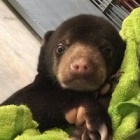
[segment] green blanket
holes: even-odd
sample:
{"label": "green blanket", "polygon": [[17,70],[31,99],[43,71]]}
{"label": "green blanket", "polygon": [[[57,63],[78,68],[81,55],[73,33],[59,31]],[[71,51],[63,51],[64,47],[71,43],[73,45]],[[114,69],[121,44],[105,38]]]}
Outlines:
{"label": "green blanket", "polygon": [[114,135],[113,139],[116,140],[124,140],[135,131],[139,121],[140,121],[140,88],[138,84],[139,72],[138,60],[140,55],[140,8],[136,8],[138,9],[133,10],[129,16],[123,21],[122,28],[120,32],[120,34],[125,41],[126,41],[127,45],[125,53],[124,60],[121,67],[121,70],[123,73],[115,90],[113,93],[112,98],[109,109],[109,113],[112,119],[113,127],[114,131]]}
{"label": "green blanket", "polygon": [[[125,54],[124,60],[121,67],[122,74],[113,94],[108,112],[112,120],[113,128],[114,131],[113,140],[123,140],[127,139],[135,140],[140,139],[140,130],[136,128],[140,119],[140,88],[138,84],[138,76],[140,72],[138,65],[138,58],[140,54],[140,8],[137,8],[124,20],[120,34],[127,44],[127,48]],[[31,112],[26,106],[22,105],[20,106],[11,105],[7,106],[0,107],[0,140],[68,140],[69,138],[68,134],[61,129],[57,128],[51,129],[53,130],[48,130],[41,134],[37,128],[38,125],[37,122],[33,121]]]}
{"label": "green blanket", "polygon": [[37,130],[37,126],[38,126],[37,122],[33,121],[31,111],[30,113],[30,109],[23,105],[17,106],[13,105],[10,105],[6,106],[0,107],[0,140],[68,140],[68,134],[62,130],[58,128],[55,128],[51,130],[46,131],[42,134]]}

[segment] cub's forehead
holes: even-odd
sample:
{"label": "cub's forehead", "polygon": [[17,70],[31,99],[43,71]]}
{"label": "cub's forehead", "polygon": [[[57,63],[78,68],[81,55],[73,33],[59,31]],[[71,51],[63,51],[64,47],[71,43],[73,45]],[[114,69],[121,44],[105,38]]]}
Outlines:
{"label": "cub's forehead", "polygon": [[[79,42],[83,44],[86,44],[90,46],[96,45],[99,46],[102,42],[102,40],[106,40],[106,42],[110,42],[114,47],[116,43],[116,38],[119,39],[118,34],[118,33],[111,23],[105,19],[104,18],[91,15],[78,15],[80,16],[73,17],[63,22],[54,32],[50,40],[51,44],[56,45],[64,42],[64,44],[69,45],[70,45],[76,42]],[[112,37],[112,35],[115,36],[117,36],[116,37]]]}
{"label": "cub's forehead", "polygon": [[73,31],[71,32],[77,32],[77,31],[82,33],[86,31],[89,32],[92,30],[98,31],[101,30],[105,30],[105,29],[110,27],[110,29],[112,25],[111,24],[111,23],[102,17],[100,17],[92,15],[78,15],[80,16],[76,16],[69,19],[63,22],[58,28],[58,30],[61,30],[61,32],[69,31],[69,32]]}
{"label": "cub's forehead", "polygon": [[[78,27],[74,29],[76,29],[77,30],[72,29],[68,29],[61,33],[60,31],[60,33],[56,39],[57,39],[57,44],[61,42],[62,43],[69,45],[71,45],[77,42],[80,42],[81,44],[94,45],[101,44],[103,40],[104,42],[106,39],[106,37],[102,35],[101,36],[99,32],[97,33],[93,31],[95,30],[93,30],[88,27],[88,29],[87,30],[82,28],[81,29]],[[102,33],[103,35],[103,30]]]}
{"label": "cub's forehead", "polygon": [[113,26],[109,22],[104,19],[100,17],[89,15],[81,15],[69,19],[65,21],[57,28],[55,32],[58,40],[65,40],[68,44],[72,42],[77,41],[81,42],[82,41],[84,43],[88,43],[95,40],[97,41],[100,37],[100,39],[110,38],[109,36],[113,35],[112,34],[112,30],[115,30]]}

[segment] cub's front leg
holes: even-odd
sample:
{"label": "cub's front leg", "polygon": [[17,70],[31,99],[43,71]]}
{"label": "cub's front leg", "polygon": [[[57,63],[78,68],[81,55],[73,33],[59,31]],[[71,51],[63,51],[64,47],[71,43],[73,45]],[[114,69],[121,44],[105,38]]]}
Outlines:
{"label": "cub's front leg", "polygon": [[110,140],[112,135],[111,121],[107,113],[102,106],[98,103],[94,101],[86,100],[80,106],[69,111],[65,114],[65,116],[66,120],[70,123],[72,123],[76,125],[76,129],[72,135],[71,138],[73,140]]}

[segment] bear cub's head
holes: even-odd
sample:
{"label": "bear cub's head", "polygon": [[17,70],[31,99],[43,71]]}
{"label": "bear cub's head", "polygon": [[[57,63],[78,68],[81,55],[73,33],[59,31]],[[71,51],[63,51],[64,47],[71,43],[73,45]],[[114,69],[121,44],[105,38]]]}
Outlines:
{"label": "bear cub's head", "polygon": [[100,88],[106,81],[111,75],[116,73],[120,66],[122,61],[125,49],[125,44],[114,27],[106,20],[101,17],[90,15],[80,15],[69,19],[63,22],[55,31],[51,31],[47,32],[44,38],[44,43],[41,50],[39,61],[38,70],[39,74],[41,74],[46,78],[47,78],[53,82],[57,82],[61,87],[65,89],[69,89],[79,91],[94,91]]}

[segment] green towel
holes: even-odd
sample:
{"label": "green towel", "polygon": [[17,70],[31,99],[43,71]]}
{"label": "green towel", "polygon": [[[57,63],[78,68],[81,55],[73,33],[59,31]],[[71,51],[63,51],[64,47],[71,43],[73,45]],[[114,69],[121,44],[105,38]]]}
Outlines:
{"label": "green towel", "polygon": [[25,130],[29,128],[35,128],[37,127],[37,123],[36,122],[32,120],[32,116],[30,111],[26,106],[22,106],[22,105],[18,107],[19,106],[10,105],[8,106],[4,106],[0,107],[0,140],[12,140],[16,137],[15,136],[19,135]]}
{"label": "green towel", "polygon": [[133,10],[129,16],[123,21],[122,28],[120,32],[121,37],[126,41],[127,45],[123,62],[121,68],[122,74],[115,90],[113,93],[109,109],[108,111],[111,117],[113,126],[114,133],[113,140],[123,140],[128,139],[128,135],[129,136],[136,130],[138,123],[140,120],[140,88],[138,84],[139,73],[138,58],[140,54],[140,8],[138,8]]}
{"label": "green towel", "polygon": [[1,106],[0,109],[0,140],[67,140],[69,139],[68,134],[61,129],[57,128],[51,129],[53,130],[49,130],[45,131],[42,135],[37,128],[38,124],[32,119],[32,115],[30,111],[26,106],[22,105],[18,106],[13,105],[9,105],[7,106]]}
{"label": "green towel", "polygon": [[14,140],[69,140],[69,137],[67,133],[61,129],[57,128],[54,128],[50,130],[45,131],[42,135],[39,131],[38,131],[34,129],[27,129],[26,132],[25,130],[21,136],[17,136]]}
{"label": "green towel", "polygon": [[[121,68],[122,74],[120,79],[113,93],[109,109],[108,111],[112,120],[113,128],[114,131],[113,140],[140,140],[140,129],[137,129],[138,122],[140,121],[140,88],[138,85],[138,76],[140,72],[138,65],[138,58],[140,54],[140,8],[137,8],[124,20],[120,34],[127,44],[127,46],[123,62]],[[52,129],[48,130],[41,134],[37,128],[38,124],[32,119],[32,115],[30,111],[26,106],[22,105],[18,106],[12,105],[6,106],[0,106],[0,140],[69,140],[68,134],[61,129],[57,128]]]}

